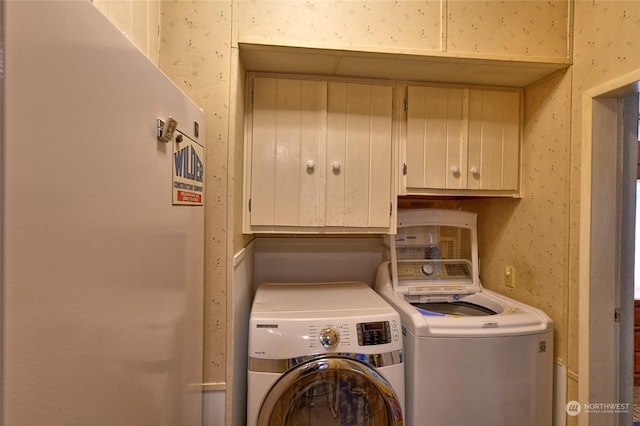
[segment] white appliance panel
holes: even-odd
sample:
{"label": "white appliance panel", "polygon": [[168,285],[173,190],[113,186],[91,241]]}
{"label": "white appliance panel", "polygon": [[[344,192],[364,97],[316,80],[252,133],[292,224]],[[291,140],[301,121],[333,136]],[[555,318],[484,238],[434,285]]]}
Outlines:
{"label": "white appliance panel", "polygon": [[[465,301],[494,310],[498,314],[479,317],[475,316],[435,315],[425,315],[409,302],[420,301],[420,295],[410,296],[397,292],[392,289],[388,262],[384,262],[378,269],[376,287],[379,293],[398,310],[404,327],[411,331],[413,335],[421,337],[465,337],[476,338],[480,336],[508,336],[545,333],[553,330],[553,324],[543,312],[512,299],[483,288],[475,294],[462,296],[460,300]],[[433,299],[433,294],[427,297]]]}
{"label": "white appliance panel", "polygon": [[192,137],[193,122],[200,123],[199,142],[205,139],[204,114],[142,54],[88,1],[3,2],[5,60],[2,149],[2,364],[2,413],[4,425],[166,425],[201,426],[203,237],[203,207],[172,205],[172,146],[156,139],[156,118],[174,117],[183,131]]}
{"label": "white appliance panel", "polygon": [[363,288],[369,288],[362,282],[332,282],[330,283],[266,283],[262,285],[268,287],[268,291],[257,294],[253,302],[252,313],[256,315],[274,315],[279,316],[293,313],[297,319],[302,315],[304,319],[308,319],[328,317],[333,318],[339,317],[358,318],[362,315],[387,314],[394,312],[390,307],[379,295],[372,291],[363,292]]}
{"label": "white appliance panel", "polygon": [[405,365],[407,373],[406,384],[408,391],[406,397],[407,425],[437,426],[447,424],[471,424],[480,426],[513,425],[549,426],[552,422],[551,390],[553,383],[552,359],[553,355],[553,332],[522,336],[500,337],[477,336],[473,338],[421,337],[413,336],[408,331],[405,341],[406,354]]}
{"label": "white appliance panel", "polygon": [[[263,400],[284,372],[261,371],[260,367],[281,363],[286,364],[295,358],[306,359],[328,355],[348,356],[357,359],[366,360],[367,355],[380,359],[393,360],[393,364],[376,367],[376,371],[390,383],[398,398],[402,410],[404,410],[405,392],[405,382],[402,335],[399,314],[363,282],[343,282],[317,283],[264,283],[259,285],[252,307],[249,324],[248,354],[250,359],[247,374],[247,424],[254,425]],[[363,324],[372,324],[376,326],[384,323],[388,325],[389,341],[385,343],[370,342],[366,345],[358,336],[358,328]],[[337,346],[330,348],[323,347],[319,340],[321,331],[326,326],[337,328],[340,337]],[[377,335],[378,329],[371,333]]]}
{"label": "white appliance panel", "polygon": [[[266,359],[284,359],[315,354],[348,353],[376,354],[390,352],[402,349],[400,321],[393,315],[364,315],[357,319],[336,317],[317,320],[297,320],[287,323],[271,316],[262,318],[258,320],[251,319],[250,326],[253,331],[248,350],[251,357]],[[358,332],[358,323],[373,324],[380,324],[388,328],[389,338],[389,343],[371,345],[363,345],[359,343]],[[338,330],[340,338],[338,345],[329,351],[322,346],[319,337],[322,329],[327,326],[334,327]],[[260,329],[260,325],[266,326]]]}
{"label": "white appliance panel", "polygon": [[[450,210],[424,209],[398,212],[398,237],[390,236],[391,262],[384,262],[379,266],[376,279],[376,290],[400,313],[404,335],[406,382],[406,425],[411,426],[436,426],[454,424],[471,424],[483,426],[511,425],[546,426],[552,423],[553,357],[553,323],[542,311],[512,299],[484,289],[478,276],[476,217],[473,213]],[[455,267],[453,277],[443,270],[452,259],[455,264],[469,261],[471,272],[465,267],[462,275]],[[473,288],[465,287],[469,275],[473,277]],[[447,233],[451,244],[444,244]],[[471,237],[464,237],[467,228]],[[459,249],[470,246],[470,251]]]}
{"label": "white appliance panel", "polygon": [[[360,282],[343,282],[341,283],[266,283],[261,285],[266,291],[258,291],[254,300],[249,323],[249,357],[265,359],[286,359],[314,354],[351,353],[376,354],[402,350],[402,344],[399,315],[378,295],[372,291],[362,291],[369,287]],[[377,324],[386,327],[389,341],[381,344],[361,344],[358,335],[361,324]],[[325,349],[319,339],[322,329],[328,326],[333,327],[339,332],[339,342],[335,348]]]}
{"label": "white appliance panel", "polygon": [[255,239],[255,282],[308,282],[359,281],[372,285],[375,278],[375,271],[384,258],[383,254],[386,250],[381,238],[362,237],[320,238],[301,237],[291,238],[271,238],[261,237]]}

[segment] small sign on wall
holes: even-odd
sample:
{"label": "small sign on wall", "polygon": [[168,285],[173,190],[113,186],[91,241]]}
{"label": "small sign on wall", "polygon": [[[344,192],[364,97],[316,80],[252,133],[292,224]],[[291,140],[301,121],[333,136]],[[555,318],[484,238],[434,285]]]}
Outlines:
{"label": "small sign on wall", "polygon": [[203,205],[204,201],[204,147],[187,136],[179,132],[173,141],[173,156],[172,160],[173,176],[173,205]]}

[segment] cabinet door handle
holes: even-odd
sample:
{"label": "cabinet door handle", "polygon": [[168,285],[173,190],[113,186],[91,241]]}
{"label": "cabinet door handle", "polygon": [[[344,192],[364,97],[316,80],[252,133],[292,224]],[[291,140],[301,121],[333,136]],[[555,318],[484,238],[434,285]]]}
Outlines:
{"label": "cabinet door handle", "polygon": [[332,168],[334,173],[337,174],[340,172],[341,168],[341,163],[337,161],[336,161],[332,163]]}
{"label": "cabinet door handle", "polygon": [[306,167],[308,172],[312,173],[315,169],[315,161],[311,160],[308,160],[306,163]]}
{"label": "cabinet door handle", "polygon": [[451,170],[453,175],[458,175],[460,172],[460,170],[458,166],[456,165],[451,168]]}
{"label": "cabinet door handle", "polygon": [[476,166],[472,167],[470,171],[471,171],[472,175],[477,176],[479,174],[479,170]]}

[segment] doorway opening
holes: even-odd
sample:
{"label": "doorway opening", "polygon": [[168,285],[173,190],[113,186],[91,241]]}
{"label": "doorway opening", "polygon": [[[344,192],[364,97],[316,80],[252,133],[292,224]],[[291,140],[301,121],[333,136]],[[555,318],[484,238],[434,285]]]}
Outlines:
{"label": "doorway opening", "polygon": [[[638,154],[636,180],[636,198],[634,216],[635,214],[635,235],[634,294],[634,379],[633,402],[633,420],[634,424],[640,424],[640,213],[640,182],[640,149],[638,149]],[[640,145],[640,97],[638,103],[638,142]]]}
{"label": "doorway opening", "polygon": [[634,279],[638,142],[638,121],[640,82],[640,69],[584,92],[582,115],[582,173],[580,229],[579,318],[579,368],[578,399],[584,403],[615,403],[626,404],[627,409],[615,416],[612,424],[610,416],[585,416],[578,419],[581,426],[605,424],[627,425],[633,422],[634,384]]}

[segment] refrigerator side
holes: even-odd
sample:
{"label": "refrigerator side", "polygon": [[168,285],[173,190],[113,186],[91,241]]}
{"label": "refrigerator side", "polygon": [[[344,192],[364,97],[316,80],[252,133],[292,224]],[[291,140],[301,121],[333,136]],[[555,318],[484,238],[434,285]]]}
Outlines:
{"label": "refrigerator side", "polygon": [[[205,144],[204,114],[87,1],[5,2],[5,70],[2,143],[2,407],[3,425],[168,425],[201,426],[203,246],[203,206],[173,204],[174,139],[167,143],[158,141],[156,119],[176,118],[179,130],[199,145]],[[196,174],[193,161],[182,169]],[[195,122],[199,124],[199,136],[194,137]]]}

